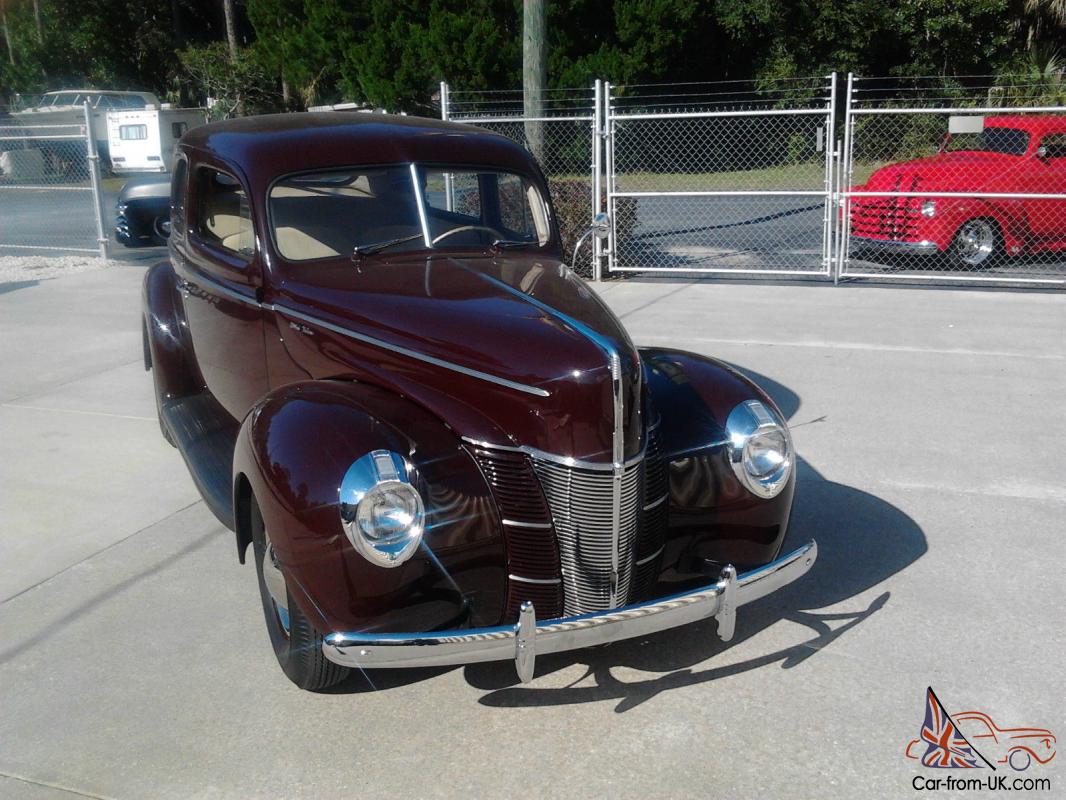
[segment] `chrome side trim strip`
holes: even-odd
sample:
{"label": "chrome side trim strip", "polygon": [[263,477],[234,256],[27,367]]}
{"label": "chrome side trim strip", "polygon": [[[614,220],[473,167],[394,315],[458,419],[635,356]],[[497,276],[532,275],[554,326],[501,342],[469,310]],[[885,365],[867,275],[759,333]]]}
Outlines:
{"label": "chrome side trim strip", "polygon": [[553,526],[549,523],[531,523],[512,520],[504,518],[500,520],[504,526],[534,529],[541,529],[550,530]]}
{"label": "chrome side trim strip", "polygon": [[404,347],[386,342],[351,330],[278,304],[263,306],[281,314],[325,329],[346,337],[403,355],[407,357],[514,390],[540,397],[550,397],[550,391],[526,385],[450,362]]}
{"label": "chrome side trim strip", "polygon": [[641,566],[653,560],[665,550],[665,545],[661,547],[652,554],[646,557],[635,562],[635,566]]}
{"label": "chrome side trim strip", "polygon": [[226,297],[256,308],[265,307],[253,296],[249,296],[228,287],[216,280],[202,273],[197,273],[195,281],[188,281],[178,276],[177,285],[180,291],[188,292],[201,284],[208,286],[213,291]]}
{"label": "chrome side trim strip", "polygon": [[547,579],[536,579],[524,577],[509,573],[508,578],[515,581],[531,584],[546,585],[556,585],[561,583],[561,579],[557,578]]}
{"label": "chrome side trim strip", "polygon": [[643,511],[649,511],[655,508],[663,503],[669,497],[669,493],[662,496],[656,500],[648,504],[643,506]]}
{"label": "chrome side trim strip", "polygon": [[[475,446],[487,449],[524,454],[533,458],[558,464],[569,467],[586,470],[612,471],[616,466],[611,462],[595,462],[551,453],[528,446],[501,445],[463,436],[463,441]],[[643,460],[645,456],[646,448],[627,460],[623,466],[628,467]]]}

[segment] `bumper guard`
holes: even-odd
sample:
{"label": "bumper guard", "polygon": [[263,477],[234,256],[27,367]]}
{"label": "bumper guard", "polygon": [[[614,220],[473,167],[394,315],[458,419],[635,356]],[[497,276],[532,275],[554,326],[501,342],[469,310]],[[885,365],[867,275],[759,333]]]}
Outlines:
{"label": "bumper guard", "polygon": [[536,656],[585,648],[644,635],[684,625],[714,616],[718,623],[718,637],[727,642],[734,636],[736,608],[773,592],[806,574],[817,558],[817,543],[813,541],[770,563],[738,576],[732,565],[724,566],[717,582],[692,591],[606,611],[537,622],[532,602],[523,603],[517,624],[475,629],[464,629],[427,633],[331,633],[324,639],[323,652],[328,659],[340,665],[365,669],[441,666],[513,659],[521,682],[527,682],[533,677]]}

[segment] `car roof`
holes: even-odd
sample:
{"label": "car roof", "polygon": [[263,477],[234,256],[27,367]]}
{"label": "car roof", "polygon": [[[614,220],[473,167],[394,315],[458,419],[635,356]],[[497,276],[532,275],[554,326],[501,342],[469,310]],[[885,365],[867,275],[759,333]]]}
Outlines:
{"label": "car roof", "polygon": [[1011,127],[1037,134],[1050,131],[1056,132],[1061,131],[1066,133],[1066,116],[1028,115],[999,115],[985,117],[985,127]]}
{"label": "car roof", "polygon": [[181,149],[209,154],[240,169],[252,184],[265,185],[281,175],[310,170],[358,165],[407,163],[412,162],[488,166],[529,172],[531,160],[527,151],[509,138],[474,126],[416,117],[348,112],[304,112],[235,118],[198,127],[184,135]]}

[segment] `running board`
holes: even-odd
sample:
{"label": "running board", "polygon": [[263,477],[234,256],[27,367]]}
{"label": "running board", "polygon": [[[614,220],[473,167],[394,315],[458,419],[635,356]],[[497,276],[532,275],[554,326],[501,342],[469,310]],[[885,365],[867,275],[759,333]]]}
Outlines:
{"label": "running board", "polygon": [[208,507],[221,523],[231,530],[235,528],[232,492],[232,466],[235,443],[241,425],[217,401],[207,390],[197,394],[165,401],[161,410],[163,420],[184,459],[196,486]]}

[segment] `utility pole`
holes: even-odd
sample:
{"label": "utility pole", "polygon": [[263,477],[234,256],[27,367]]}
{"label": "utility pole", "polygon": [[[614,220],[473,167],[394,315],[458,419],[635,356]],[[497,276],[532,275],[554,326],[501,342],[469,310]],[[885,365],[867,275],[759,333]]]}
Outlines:
{"label": "utility pole", "polygon": [[238,47],[235,26],[235,21],[234,0],[223,0],[225,24],[229,50],[231,59],[236,61],[238,54]]}
{"label": "utility pole", "polygon": [[543,95],[546,77],[545,41],[546,21],[546,0],[524,0],[523,37],[523,101],[524,117],[536,119],[525,123],[525,134],[529,149],[537,160],[541,162],[544,151],[543,124],[539,119],[544,116],[543,105]]}

